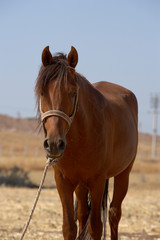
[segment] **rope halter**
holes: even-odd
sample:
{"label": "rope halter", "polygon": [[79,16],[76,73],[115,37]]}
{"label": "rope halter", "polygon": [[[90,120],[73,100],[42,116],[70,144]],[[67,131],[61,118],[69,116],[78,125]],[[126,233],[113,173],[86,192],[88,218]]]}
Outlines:
{"label": "rope halter", "polygon": [[49,110],[45,112],[42,111],[41,100],[40,98],[40,101],[39,108],[41,116],[41,121],[44,127],[44,120],[48,117],[52,116],[59,117],[63,119],[67,122],[68,126],[68,131],[70,127],[76,112],[78,103],[78,93],[77,91],[77,95],[75,100],[74,107],[72,114],[69,116],[65,113],[63,111],[57,110]]}

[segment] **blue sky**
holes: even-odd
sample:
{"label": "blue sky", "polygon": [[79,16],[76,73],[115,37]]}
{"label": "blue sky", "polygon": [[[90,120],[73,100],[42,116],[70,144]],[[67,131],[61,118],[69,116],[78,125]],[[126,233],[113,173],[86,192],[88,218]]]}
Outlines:
{"label": "blue sky", "polygon": [[[52,53],[59,52],[63,52],[68,53],[72,44],[76,48],[79,54],[79,62],[77,66],[77,71],[84,75],[90,82],[103,81],[108,81],[116,83],[128,88],[136,94],[139,105],[139,126],[141,131],[146,132],[152,132],[152,117],[150,101],[151,94],[160,93],[160,0],[154,0],[78,0],[36,0],[32,1],[16,0],[0,0],[0,7],[0,91],[0,113],[14,116],[31,117],[36,115],[35,106],[34,87],[41,61],[41,53],[44,47],[49,45]],[[158,131],[160,134],[160,117],[159,115],[158,126]]]}

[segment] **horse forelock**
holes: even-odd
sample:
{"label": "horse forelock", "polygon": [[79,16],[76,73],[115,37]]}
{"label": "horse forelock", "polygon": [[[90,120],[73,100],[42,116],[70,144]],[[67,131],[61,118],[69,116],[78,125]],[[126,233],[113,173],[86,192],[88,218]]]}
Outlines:
{"label": "horse forelock", "polygon": [[52,57],[53,61],[52,64],[45,67],[42,65],[39,71],[39,72],[36,83],[35,90],[35,94],[37,98],[37,100],[39,100],[41,93],[42,95],[43,90],[50,81],[53,81],[58,78],[59,82],[60,85],[61,83],[61,82],[64,78],[65,80],[65,76],[68,70],[68,67],[66,55],[62,53],[58,53],[57,55]]}

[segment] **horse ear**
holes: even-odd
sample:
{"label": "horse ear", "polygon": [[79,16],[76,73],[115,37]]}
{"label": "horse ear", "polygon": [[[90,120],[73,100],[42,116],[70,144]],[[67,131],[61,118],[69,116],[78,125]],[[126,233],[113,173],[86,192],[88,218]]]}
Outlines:
{"label": "horse ear", "polygon": [[69,65],[74,68],[75,68],[78,62],[78,54],[76,49],[72,46],[71,45],[71,49],[68,55],[68,56],[67,60]]}
{"label": "horse ear", "polygon": [[52,63],[53,60],[52,59],[52,54],[50,53],[49,46],[45,47],[42,53],[42,62],[45,68],[47,65],[53,64]]}

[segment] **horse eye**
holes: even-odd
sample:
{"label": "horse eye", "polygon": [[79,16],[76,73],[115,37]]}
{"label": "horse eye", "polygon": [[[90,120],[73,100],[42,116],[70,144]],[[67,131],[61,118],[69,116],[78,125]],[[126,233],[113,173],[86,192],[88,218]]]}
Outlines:
{"label": "horse eye", "polygon": [[41,92],[41,96],[44,96],[43,92]]}

